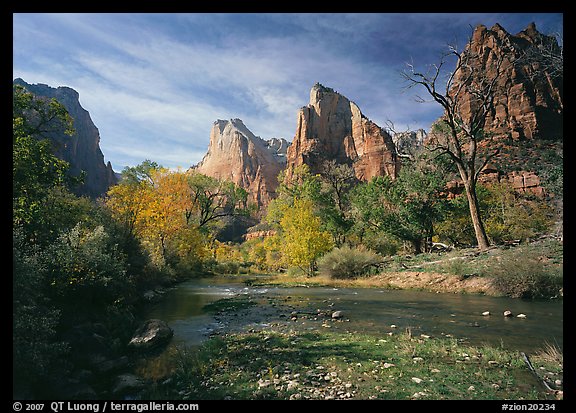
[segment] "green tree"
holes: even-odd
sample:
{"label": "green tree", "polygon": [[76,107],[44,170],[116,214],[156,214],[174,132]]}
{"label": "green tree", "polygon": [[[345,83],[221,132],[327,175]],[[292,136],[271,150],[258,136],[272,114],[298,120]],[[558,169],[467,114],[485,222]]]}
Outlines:
{"label": "green tree", "polygon": [[44,201],[49,191],[56,187],[62,187],[72,182],[65,174],[69,168],[68,163],[54,156],[51,142],[47,138],[47,134],[57,129],[64,129],[68,134],[72,134],[71,118],[62,105],[55,100],[39,99],[19,85],[15,85],[13,89],[13,144],[12,155],[13,163],[12,168],[13,190],[13,224],[24,228],[30,239],[39,240],[43,231],[43,207]]}
{"label": "green tree", "polygon": [[[470,215],[479,249],[483,250],[489,247],[489,242],[481,215],[480,207],[476,190],[479,174],[492,158],[496,157],[500,150],[492,145],[490,134],[485,133],[484,126],[486,119],[494,112],[495,90],[504,68],[506,55],[491,55],[490,59],[480,53],[476,53],[470,38],[467,46],[462,52],[453,47],[443,56],[438,64],[432,65],[427,72],[418,72],[412,65],[402,74],[409,87],[421,87],[444,111],[443,117],[436,123],[433,135],[428,141],[428,146],[437,153],[448,156],[456,166],[465,189]],[[456,58],[455,69],[447,74],[445,84],[441,84],[444,67],[449,57]]]}
{"label": "green tree", "polygon": [[321,191],[313,198],[316,202],[320,216],[324,226],[332,235],[336,246],[340,246],[344,244],[353,225],[351,213],[350,192],[358,183],[354,170],[350,165],[344,164],[338,164],[333,160],[323,162],[320,175]]}
{"label": "green tree", "polygon": [[206,228],[211,223],[223,217],[247,214],[247,192],[243,189],[228,181],[219,180],[215,178],[204,175],[194,171],[191,171],[186,174],[186,179],[187,189],[191,207],[186,213],[186,218],[189,223],[194,218],[199,228]]}
{"label": "green tree", "polygon": [[444,202],[442,193],[444,184],[443,175],[432,165],[424,161],[420,160],[402,168],[397,179],[393,180],[389,177],[376,177],[370,182],[359,185],[354,191],[352,200],[357,232],[365,231],[389,234],[411,243],[416,254],[425,250],[433,235],[435,222],[441,218],[444,206]]}

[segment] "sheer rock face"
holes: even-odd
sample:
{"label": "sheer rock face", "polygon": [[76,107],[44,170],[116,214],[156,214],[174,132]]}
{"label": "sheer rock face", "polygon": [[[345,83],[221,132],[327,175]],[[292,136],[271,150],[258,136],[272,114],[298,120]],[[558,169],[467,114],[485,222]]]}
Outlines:
{"label": "sheer rock face", "polygon": [[275,194],[278,183],[277,176],[286,164],[286,150],[289,144],[284,138],[273,138],[267,141],[255,136],[243,123],[239,118],[229,120],[216,120],[211,131],[208,152],[196,167],[197,172],[219,179],[231,181],[248,192],[249,200],[261,207],[266,207]]}
{"label": "sheer rock face", "polygon": [[92,121],[89,113],[80,105],[78,92],[68,87],[62,87],[54,88],[44,84],[29,84],[21,79],[17,79],[13,82],[24,87],[33,94],[40,97],[54,98],[66,108],[73,120],[74,135],[70,136],[63,133],[51,134],[50,138],[54,144],[54,154],[59,158],[64,160],[70,164],[70,175],[77,176],[84,170],[86,174],[83,184],[75,192],[80,195],[85,195],[95,198],[104,195],[111,186],[117,183],[117,179],[110,162],[104,163],[104,157],[99,146],[100,138],[99,131]]}
{"label": "sheer rock face", "polygon": [[400,165],[392,138],[386,131],[364,116],[357,105],[338,93],[317,83],[312,88],[310,94],[310,103],[299,110],[298,115],[296,134],[287,152],[287,178],[291,175],[294,168],[303,164],[307,164],[313,174],[322,172],[322,162],[332,159],[341,164],[348,164],[352,166],[358,179],[366,181],[375,176],[383,176],[387,175],[395,178]]}
{"label": "sheer rock face", "polygon": [[[474,56],[479,56],[471,63],[477,75],[473,75],[473,81],[477,84],[479,78],[492,79],[497,75],[496,62],[503,58],[494,93],[494,109],[486,119],[484,130],[498,137],[507,137],[517,140],[538,138],[543,139],[555,139],[563,137],[563,75],[559,61],[560,51],[555,37],[540,34],[533,23],[523,31],[515,35],[508,34],[498,23],[489,29],[482,25],[477,26],[474,31],[468,48]],[[464,96],[464,103],[461,108],[464,119],[470,119],[470,106],[469,97]],[[463,81],[469,71],[456,72],[454,92]]]}
{"label": "sheer rock face", "polygon": [[423,147],[425,143],[427,138],[427,132],[423,129],[417,129],[419,130],[412,131],[395,133],[392,137],[394,143],[398,154],[403,155],[412,156],[419,148]]}

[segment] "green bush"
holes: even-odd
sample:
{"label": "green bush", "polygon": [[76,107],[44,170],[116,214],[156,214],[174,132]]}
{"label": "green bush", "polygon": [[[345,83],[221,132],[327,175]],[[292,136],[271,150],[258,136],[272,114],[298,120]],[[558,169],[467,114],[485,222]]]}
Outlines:
{"label": "green bush", "polygon": [[50,381],[62,376],[68,372],[65,358],[68,348],[66,343],[57,340],[56,328],[60,322],[60,312],[47,297],[43,288],[45,283],[46,269],[42,262],[41,253],[37,248],[27,247],[23,241],[25,237],[20,230],[15,228],[13,232],[13,322],[12,326],[13,342],[13,385],[15,398],[28,398],[33,396]]}
{"label": "green bush", "polygon": [[563,285],[563,279],[562,275],[547,268],[542,261],[534,258],[527,258],[516,254],[504,260],[488,269],[493,278],[492,284],[495,289],[503,295],[515,298],[549,298],[558,296]]}
{"label": "green bush", "polygon": [[369,274],[376,264],[381,261],[381,257],[377,254],[365,248],[352,248],[345,246],[335,249],[323,256],[319,261],[318,266],[320,274],[333,278],[343,279],[344,278],[355,278]]}
{"label": "green bush", "polygon": [[53,244],[46,250],[47,265],[49,272],[51,294],[54,300],[64,308],[73,309],[76,314],[82,309],[88,313],[96,308],[103,308],[124,299],[126,294],[132,286],[131,281],[126,275],[125,257],[119,250],[117,245],[102,225],[91,229],[79,223],[67,232],[63,232]]}

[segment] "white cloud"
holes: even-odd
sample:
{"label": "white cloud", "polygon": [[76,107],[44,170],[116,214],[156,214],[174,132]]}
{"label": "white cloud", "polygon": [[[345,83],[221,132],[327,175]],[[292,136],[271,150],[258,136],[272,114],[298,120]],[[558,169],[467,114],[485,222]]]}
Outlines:
{"label": "white cloud", "polygon": [[[126,14],[88,14],[14,15],[14,74],[31,83],[42,82],[53,86],[66,85],[78,90],[83,107],[89,111],[101,134],[101,144],[105,157],[117,165],[139,157],[162,160],[169,166],[197,163],[208,146],[210,128],[216,119],[241,118],[254,133],[264,138],[282,136],[291,140],[295,131],[297,109],[307,104],[310,87],[318,81],[338,91],[357,103],[365,115],[381,125],[390,119],[399,127],[426,127],[441,113],[434,104],[420,105],[413,100],[414,90],[403,94],[401,78],[397,70],[414,54],[423,64],[430,63],[430,50],[451,40],[448,34],[470,30],[466,22],[482,20],[482,15],[438,14],[412,14],[386,15],[370,13],[366,14],[269,14],[194,14],[172,15]],[[483,15],[489,20],[499,16]]]}

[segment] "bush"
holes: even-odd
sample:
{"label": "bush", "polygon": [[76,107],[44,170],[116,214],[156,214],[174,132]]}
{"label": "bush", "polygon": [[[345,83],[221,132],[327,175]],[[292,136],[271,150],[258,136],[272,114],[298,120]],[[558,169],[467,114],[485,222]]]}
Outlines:
{"label": "bush", "polygon": [[562,276],[547,269],[543,262],[537,259],[523,257],[516,255],[502,261],[489,270],[493,276],[492,286],[499,292],[507,296],[515,298],[549,298],[558,296],[563,284],[563,280]]}
{"label": "bush", "polygon": [[320,274],[328,276],[331,278],[355,278],[369,274],[372,268],[381,261],[381,257],[377,254],[365,248],[352,248],[345,246],[333,249],[321,258],[318,264]]}
{"label": "bush", "polygon": [[47,265],[49,272],[51,295],[60,308],[70,310],[77,315],[81,312],[88,314],[96,308],[103,308],[124,300],[132,285],[131,281],[126,274],[125,256],[120,252],[117,245],[102,225],[91,229],[79,223],[67,232],[63,232],[60,236],[46,251]]}

